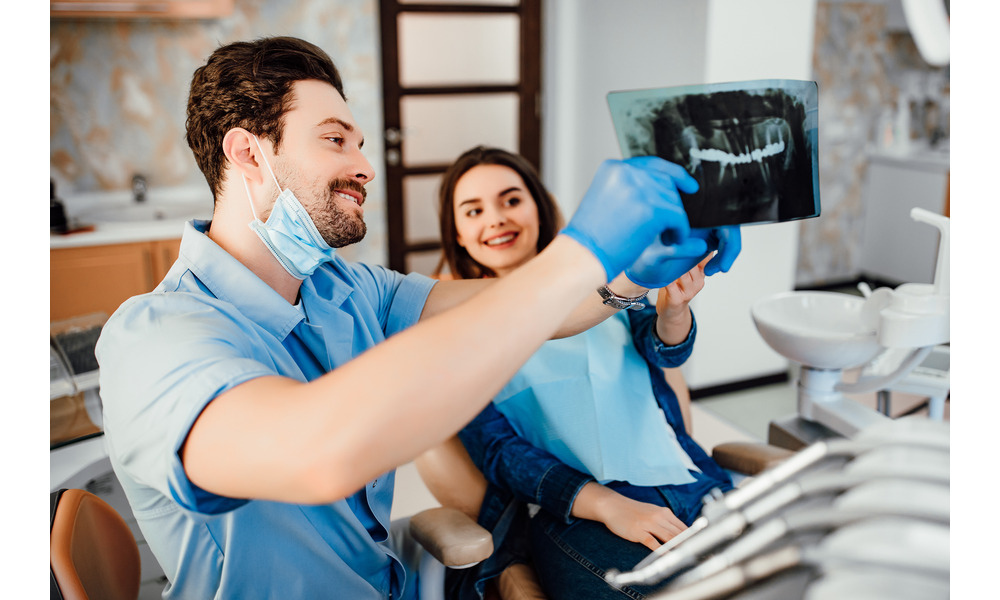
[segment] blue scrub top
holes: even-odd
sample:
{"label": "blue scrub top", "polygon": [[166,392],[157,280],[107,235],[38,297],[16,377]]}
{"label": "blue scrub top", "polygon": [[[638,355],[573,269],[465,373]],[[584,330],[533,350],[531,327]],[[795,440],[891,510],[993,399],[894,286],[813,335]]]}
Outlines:
{"label": "blue scrub top", "polygon": [[144,538],[170,581],[164,598],[415,598],[415,576],[408,581],[402,565],[386,544],[395,472],[378,477],[349,498],[327,505],[304,505],[222,497],[200,489],[186,477],[178,452],[200,412],[219,394],[254,377],[278,375],[306,382],[326,373],[417,321],[434,280],[415,274],[405,276],[383,268],[347,262],[339,257],[321,267],[301,284],[301,308],[294,307],[207,236],[208,221],[194,221],[186,224],[177,261],[155,291],[127,300],[106,323],[97,347],[106,437],[112,465],[124,489]]}

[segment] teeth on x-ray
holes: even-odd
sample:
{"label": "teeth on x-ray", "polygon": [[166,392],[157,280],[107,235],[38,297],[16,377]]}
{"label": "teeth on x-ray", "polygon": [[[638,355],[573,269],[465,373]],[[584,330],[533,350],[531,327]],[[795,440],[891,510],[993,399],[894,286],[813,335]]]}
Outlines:
{"label": "teeth on x-ray", "polygon": [[785,145],[783,141],[780,141],[766,144],[763,148],[754,149],[737,155],[717,149],[707,149],[691,148],[690,155],[693,161],[699,160],[722,163],[723,167],[735,164],[746,164],[753,161],[762,162],[764,158],[774,156],[781,153],[785,150]]}
{"label": "teeth on x-ray", "polygon": [[815,82],[788,80],[751,81],[610,93],[609,101],[623,153],[626,157],[655,155],[682,166],[699,182],[699,191],[681,197],[691,226],[701,228],[724,225],[775,222],[819,216],[818,162],[816,145],[817,89]]}

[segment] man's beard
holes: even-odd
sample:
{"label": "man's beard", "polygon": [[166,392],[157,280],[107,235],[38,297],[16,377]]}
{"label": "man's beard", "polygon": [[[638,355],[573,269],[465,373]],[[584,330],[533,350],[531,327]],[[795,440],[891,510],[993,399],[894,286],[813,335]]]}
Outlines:
{"label": "man's beard", "polygon": [[331,182],[326,192],[326,206],[315,214],[311,215],[318,231],[326,242],[333,248],[341,248],[361,241],[366,234],[367,228],[362,217],[339,206],[335,197],[335,189],[346,189],[356,191],[361,194],[362,198],[366,198],[366,191],[362,185],[352,179],[338,179]]}

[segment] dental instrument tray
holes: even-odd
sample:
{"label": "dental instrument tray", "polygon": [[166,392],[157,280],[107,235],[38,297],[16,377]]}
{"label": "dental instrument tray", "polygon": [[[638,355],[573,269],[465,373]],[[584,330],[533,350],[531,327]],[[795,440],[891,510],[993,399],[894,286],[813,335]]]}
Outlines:
{"label": "dental instrument tray", "polygon": [[684,167],[700,184],[695,194],[681,194],[691,227],[708,228],[728,225],[774,223],[820,216],[818,153],[818,87],[814,81],[768,79],[760,80],[610,92],[607,98],[622,154],[626,158],[655,155]]}

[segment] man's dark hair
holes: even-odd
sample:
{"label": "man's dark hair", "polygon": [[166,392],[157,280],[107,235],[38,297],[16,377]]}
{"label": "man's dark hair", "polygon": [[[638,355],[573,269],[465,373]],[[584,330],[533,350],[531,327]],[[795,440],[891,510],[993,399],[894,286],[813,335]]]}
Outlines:
{"label": "man's dark hair", "polygon": [[188,102],[186,126],[187,141],[216,198],[221,188],[226,159],[222,147],[223,137],[230,130],[238,126],[272,141],[276,151],[280,145],[285,113],[290,109],[292,101],[292,85],[299,80],[317,80],[328,82],[344,97],[343,85],[338,71],[327,53],[311,43],[292,37],[268,37],[249,42],[237,42],[218,48],[193,75]]}

